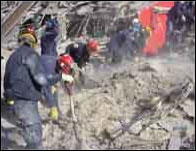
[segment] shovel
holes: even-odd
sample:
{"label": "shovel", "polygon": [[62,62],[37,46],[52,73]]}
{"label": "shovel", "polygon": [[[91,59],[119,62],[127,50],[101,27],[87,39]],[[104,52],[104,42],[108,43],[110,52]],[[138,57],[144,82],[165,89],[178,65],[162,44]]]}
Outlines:
{"label": "shovel", "polygon": [[70,102],[70,106],[72,117],[74,122],[77,122],[77,118],[75,114],[74,107],[73,97],[71,92],[72,90],[71,91],[72,87],[72,84],[66,84],[67,94],[68,92]]}

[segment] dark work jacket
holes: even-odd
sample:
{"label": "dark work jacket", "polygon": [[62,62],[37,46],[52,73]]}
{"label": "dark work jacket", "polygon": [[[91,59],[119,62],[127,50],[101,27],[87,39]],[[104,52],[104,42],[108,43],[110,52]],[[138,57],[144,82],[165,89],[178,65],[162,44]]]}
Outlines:
{"label": "dark work jacket", "polygon": [[29,47],[29,46],[24,45],[20,47],[10,56],[10,57],[7,62],[5,71],[4,82],[4,89],[5,91],[4,96],[7,98],[17,100],[21,100],[36,101],[41,100],[44,89],[49,86],[49,82],[47,77],[46,77],[44,73],[45,71],[40,59],[40,57],[35,50]]}
{"label": "dark work jacket", "polygon": [[59,55],[57,53],[56,45],[57,46],[56,38],[58,35],[58,28],[55,28],[48,31],[44,31],[46,32],[42,35],[41,40],[41,55],[46,55],[55,56]]}
{"label": "dark work jacket", "polygon": [[44,67],[45,71],[46,77],[49,77],[48,82],[49,80],[50,86],[47,87],[47,90],[45,90],[45,94],[46,98],[51,98],[52,96],[52,99],[48,99],[46,100],[50,107],[55,106],[57,106],[57,100],[55,101],[54,95],[50,95],[52,94],[51,90],[51,86],[55,84],[59,81],[61,80],[61,75],[60,71],[58,74],[57,67],[56,69],[57,65],[56,57],[52,56],[45,55],[41,56],[41,61]]}
{"label": "dark work jacket", "polygon": [[186,10],[188,13],[188,10],[186,6],[186,2],[185,4],[181,4],[180,2],[175,2],[175,4],[169,11],[167,15],[167,26],[169,26],[169,23],[172,24],[173,28],[172,26],[172,29],[169,29],[169,32],[172,32],[174,30],[181,30],[185,25],[185,21],[182,20],[182,16],[185,15],[186,18]]}
{"label": "dark work jacket", "polygon": [[113,61],[114,62],[120,62],[125,58],[129,58],[133,56],[134,55],[134,51],[139,49],[140,45],[143,45],[142,42],[138,42],[139,37],[135,35],[137,34],[130,30],[123,30],[113,35],[110,40],[108,44],[108,50],[109,56]]}
{"label": "dark work jacket", "polygon": [[76,64],[77,62],[78,67],[82,68],[83,67],[85,66],[87,62],[89,62],[90,55],[89,54],[87,50],[87,48],[86,44],[80,43],[79,43],[75,45],[73,44],[71,44],[67,46],[66,51],[65,53],[69,54],[73,59]]}
{"label": "dark work jacket", "polygon": [[59,81],[60,81],[61,77],[61,74],[59,70],[57,72],[57,62],[56,57],[53,56],[43,55],[40,58],[45,70],[45,74],[48,79],[48,80],[50,84],[50,85],[54,85],[55,84]]}

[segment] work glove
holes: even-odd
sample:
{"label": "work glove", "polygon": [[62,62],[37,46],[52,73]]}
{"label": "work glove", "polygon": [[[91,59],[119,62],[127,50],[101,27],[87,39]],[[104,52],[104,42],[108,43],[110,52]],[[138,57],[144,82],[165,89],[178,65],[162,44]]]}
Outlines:
{"label": "work glove", "polygon": [[57,120],[59,116],[59,113],[57,107],[53,107],[50,109],[49,116],[52,120]]}
{"label": "work glove", "polygon": [[9,99],[11,100],[6,100],[6,104],[10,106],[14,105],[14,100]]}
{"label": "work glove", "polygon": [[71,66],[72,71],[72,75],[74,79],[78,79],[79,75],[79,70],[80,70],[77,64],[75,63],[74,62]]}
{"label": "work glove", "polygon": [[74,79],[71,75],[66,74],[62,73],[62,81],[64,82],[73,83]]}
{"label": "work glove", "polygon": [[57,92],[57,87],[56,86],[52,86],[51,89],[52,94],[55,94],[53,93]]}
{"label": "work glove", "polygon": [[14,100],[8,99],[6,100],[5,101],[6,109],[9,111],[13,111],[14,107]]}

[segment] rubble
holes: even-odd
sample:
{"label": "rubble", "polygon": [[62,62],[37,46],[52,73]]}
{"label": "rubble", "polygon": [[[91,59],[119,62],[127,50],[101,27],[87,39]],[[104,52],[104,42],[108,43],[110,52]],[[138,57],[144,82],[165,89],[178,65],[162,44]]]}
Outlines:
{"label": "rubble", "polygon": [[[169,93],[171,89],[191,78],[191,84],[195,85],[194,74],[195,76],[195,64],[188,54],[190,51],[175,55],[170,53],[152,58],[148,58],[139,56],[134,60],[124,60],[121,64],[109,65],[105,60],[104,51],[107,51],[106,42],[103,42],[103,46],[100,55],[91,59],[90,63],[86,68],[84,85],[79,84],[75,86],[74,96],[75,112],[78,119],[77,125],[71,121],[69,98],[60,85],[58,86],[59,92],[59,102],[62,113],[62,118],[58,121],[51,121],[48,116],[49,110],[40,103],[39,108],[43,123],[43,145],[45,149],[86,149],[90,150],[97,149],[150,149],[167,149],[194,148],[195,134],[194,130],[195,124],[195,104],[194,97],[185,96],[183,100],[177,99],[182,93]],[[89,13],[91,7],[91,14],[95,7],[111,6],[103,4],[109,2],[96,2],[92,4],[91,1],[77,2],[65,1],[67,2],[58,2],[57,7],[67,15],[67,9],[76,7],[77,5],[82,7],[79,11],[85,13]],[[84,42],[86,37],[80,39],[67,36],[64,35],[58,42],[58,53],[62,53],[69,43],[81,40]],[[12,52],[5,48],[1,48],[2,56],[5,59],[1,59],[1,81],[4,75],[5,63]],[[7,145],[8,149],[14,149],[18,146],[24,146],[14,132],[10,134],[15,140],[18,139],[19,141],[15,147]],[[10,49],[14,49],[16,45],[14,37],[8,44]],[[149,115],[153,120],[153,116],[159,119],[150,124]],[[145,2],[131,4],[138,6],[146,4]],[[73,17],[78,16],[77,12],[73,11],[75,14],[68,14]],[[160,114],[165,112],[173,110],[170,114]],[[186,132],[181,137],[181,128]],[[7,123],[7,119],[1,119],[2,123]],[[89,11],[85,12],[82,10],[87,7]],[[105,61],[100,66],[101,58]],[[1,82],[1,90],[3,90],[3,82]],[[4,134],[0,139],[4,141]],[[61,23],[67,19],[62,18]],[[191,52],[191,57],[193,57],[194,52]],[[3,97],[3,91],[1,91],[1,97]],[[127,123],[131,123],[131,126],[127,126]],[[105,41],[104,37],[99,39]],[[115,6],[115,2],[110,5]],[[48,4],[41,4],[46,6]],[[165,116],[163,119],[161,116]]]}
{"label": "rubble", "polygon": [[195,117],[195,110],[191,107],[195,106],[195,102],[194,102],[189,99],[187,100],[182,104],[180,105],[183,109],[185,113],[186,112],[189,116],[194,117]]}

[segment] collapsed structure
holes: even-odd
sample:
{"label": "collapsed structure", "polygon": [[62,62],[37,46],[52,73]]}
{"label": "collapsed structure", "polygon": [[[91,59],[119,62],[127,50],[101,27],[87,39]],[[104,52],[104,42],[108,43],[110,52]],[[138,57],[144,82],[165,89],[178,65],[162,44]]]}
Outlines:
{"label": "collapsed structure", "polygon": [[[106,63],[101,63],[101,57],[105,59],[104,51],[107,51],[106,38],[114,34],[119,31],[129,28],[135,15],[128,16],[129,10],[137,12],[131,6],[127,5],[120,7],[120,11],[106,2],[69,2],[58,2],[57,8],[50,8],[55,12],[58,7],[62,9],[61,16],[59,14],[59,20],[62,25],[62,36],[58,43],[63,50],[69,41],[73,41],[79,37],[83,40],[87,37],[97,37],[98,41],[101,38],[104,46],[99,56],[92,58],[91,63],[92,68],[86,69],[87,71],[85,76],[86,80],[84,85],[76,85],[76,91],[74,97],[76,103],[75,110],[79,121],[77,125],[74,125],[69,118],[69,98],[64,93],[62,89],[59,94],[60,100],[59,104],[62,111],[63,118],[57,122],[50,122],[46,114],[49,111],[40,104],[40,110],[44,121],[43,125],[44,133],[43,141],[45,149],[167,149],[194,148],[195,135],[194,132],[195,119],[194,110],[194,87],[195,83],[194,78],[195,70],[194,72],[195,63],[189,59],[184,50],[182,54],[177,54],[177,58],[174,54],[155,57],[154,59],[148,59],[141,57],[137,60],[133,61],[123,61],[120,65],[110,66]],[[13,149],[23,143],[22,138],[16,135],[14,131],[10,134],[2,124],[2,133],[3,147]],[[5,62],[10,53],[4,47],[2,54]],[[186,49],[193,51],[188,51],[189,55],[193,56],[195,47],[192,45]],[[159,47],[164,43],[164,41],[159,41],[150,46]],[[5,138],[12,139],[17,143],[12,145],[6,142]],[[49,9],[50,3],[41,5]],[[72,12],[67,8],[73,8]],[[153,34],[155,40],[157,35]],[[143,17],[141,12],[140,20]],[[82,6],[87,8],[82,10]],[[105,11],[102,11],[103,7],[105,7]],[[81,6],[79,10],[77,6]],[[1,75],[3,78],[3,71]]]}

